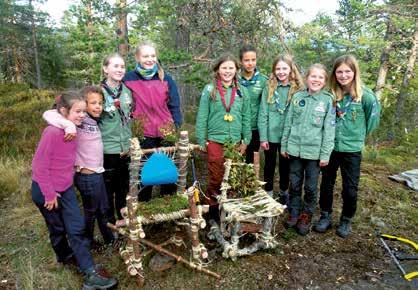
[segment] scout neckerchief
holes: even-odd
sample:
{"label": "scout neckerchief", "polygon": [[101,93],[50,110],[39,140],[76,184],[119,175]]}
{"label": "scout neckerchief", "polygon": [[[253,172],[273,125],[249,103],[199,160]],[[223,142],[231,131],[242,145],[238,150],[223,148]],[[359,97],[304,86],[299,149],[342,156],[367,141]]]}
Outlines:
{"label": "scout neckerchief", "polygon": [[256,84],[257,81],[259,76],[259,72],[256,67],[253,76],[248,80],[244,77],[241,75],[239,75],[239,83],[245,87],[248,87]]}
{"label": "scout neckerchief", "polygon": [[273,98],[275,105],[276,103],[276,108],[279,113],[282,114],[284,113],[288,105],[287,98],[284,104],[281,104],[280,101],[280,96],[278,90],[279,87],[281,86],[285,87],[290,85],[289,83],[285,85],[284,85],[281,83],[280,82],[277,86],[275,92],[274,90]]}
{"label": "scout neckerchief", "polygon": [[[353,101],[353,99],[350,95],[350,99],[342,108],[341,106],[341,102],[337,102],[336,109],[336,113],[338,118],[344,119],[344,117],[347,112],[349,108],[349,107]],[[343,101],[345,98],[344,96]]]}
{"label": "scout neckerchief", "polygon": [[137,65],[136,63],[135,71],[141,75],[144,79],[148,80],[152,79],[155,74],[157,73],[158,69],[158,68],[157,64],[154,64],[153,68],[149,69],[147,69],[143,68],[139,63]]}
{"label": "scout neckerchief", "polygon": [[224,116],[224,120],[228,122],[232,122],[234,118],[233,117],[230,113],[231,108],[235,100],[235,97],[237,93],[237,85],[236,80],[233,84],[229,106],[226,105],[225,94],[226,91],[223,86],[221,80],[218,79],[217,82],[217,90],[218,90],[221,97],[221,100],[224,107],[227,113]]}
{"label": "scout neckerchief", "polygon": [[126,126],[129,122],[129,115],[125,114],[121,107],[120,101],[120,97],[122,92],[122,84],[121,84],[117,87],[113,89],[109,87],[106,81],[107,80],[103,80],[101,84],[107,93],[105,96],[106,102],[104,110],[105,111],[109,113],[113,116],[116,109],[119,113],[121,119],[122,125]]}

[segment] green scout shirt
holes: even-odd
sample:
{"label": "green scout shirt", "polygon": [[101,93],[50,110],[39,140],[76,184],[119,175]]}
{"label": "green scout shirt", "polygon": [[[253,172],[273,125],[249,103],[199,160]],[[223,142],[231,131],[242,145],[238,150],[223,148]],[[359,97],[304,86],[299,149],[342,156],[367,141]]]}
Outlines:
{"label": "green scout shirt", "polygon": [[262,96],[262,100],[260,106],[258,121],[258,126],[260,137],[261,142],[269,141],[267,142],[279,143],[281,142],[284,126],[285,118],[287,114],[288,108],[288,95],[290,88],[290,84],[284,86],[280,84],[275,89],[271,102],[268,103],[268,84],[265,85]]}
{"label": "green scout shirt", "polygon": [[328,161],[334,145],[335,131],[335,108],[333,108],[333,97],[329,92],[322,90],[316,94],[310,95],[307,89],[296,93],[293,97],[286,118],[281,144],[281,152],[286,152],[290,155],[306,159]]}
{"label": "green scout shirt", "polygon": [[[216,93],[216,101],[212,100],[210,95],[214,87],[212,83],[205,86],[205,87],[201,95],[196,124],[196,136],[200,146],[205,147],[208,140],[214,141],[222,144],[227,141],[238,142],[244,139],[244,143],[248,145],[251,141],[250,110],[250,104],[246,97],[242,95],[242,93],[237,91],[237,95],[229,113],[232,115],[233,119],[231,122],[224,120],[224,117],[227,113],[222,103],[220,95],[218,91]],[[230,86],[225,93],[225,101],[228,107],[230,103],[232,89]]]}
{"label": "green scout shirt", "polygon": [[132,106],[132,98],[131,91],[122,83],[122,91],[119,98],[120,102],[120,106],[124,114],[128,118],[128,122],[122,122],[121,116],[117,108],[113,104],[113,99],[104,88],[103,90],[104,98],[103,110],[99,124],[100,131],[101,131],[104,150],[104,154],[119,154],[128,151],[130,146],[130,138],[132,137],[131,128],[132,123],[130,117]]}
{"label": "green scout shirt", "polygon": [[361,103],[352,101],[352,97],[348,94],[344,95],[343,99],[337,102],[336,134],[334,150],[340,152],[360,152],[364,146],[365,136],[378,127],[380,116],[381,107],[377,99],[371,90],[363,86],[363,93]]}
{"label": "green scout shirt", "polygon": [[239,75],[238,80],[241,86],[241,92],[250,100],[251,120],[251,130],[257,130],[258,128],[257,120],[258,120],[260,102],[263,89],[268,79],[265,75],[256,70],[254,74],[250,80],[245,79],[243,76]]}

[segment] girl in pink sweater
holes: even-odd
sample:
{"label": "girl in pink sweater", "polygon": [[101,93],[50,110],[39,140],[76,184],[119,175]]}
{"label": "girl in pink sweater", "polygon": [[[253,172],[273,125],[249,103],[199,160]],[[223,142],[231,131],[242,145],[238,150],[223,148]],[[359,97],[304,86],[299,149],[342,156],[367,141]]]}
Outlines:
{"label": "girl in pink sweater", "polygon": [[88,86],[83,89],[82,94],[86,100],[87,105],[86,110],[86,116],[80,125],[76,128],[75,124],[64,117],[55,110],[46,111],[42,116],[49,124],[62,129],[66,132],[65,140],[70,140],[77,136],[77,147],[75,165],[76,172],[74,182],[82,198],[87,238],[92,242],[91,249],[97,249],[101,246],[100,243],[94,240],[94,227],[96,219],[105,244],[112,244],[115,239],[114,235],[106,225],[108,221],[107,216],[109,205],[103,175],[104,170],[103,163],[103,147],[102,136],[98,125],[98,121],[103,110],[103,97],[102,88],[95,86]]}
{"label": "girl in pink sweater", "polygon": [[[49,232],[50,241],[59,262],[66,264],[70,262],[75,258],[80,270],[85,276],[83,289],[107,289],[117,284],[117,280],[106,275],[101,267],[95,266],[90,251],[90,242],[85,236],[85,227],[73,186],[74,167],[76,159],[76,152],[77,144],[75,140],[64,141],[64,130],[49,125],[44,131],[35,153],[32,163],[32,186],[31,191],[32,199],[45,219]],[[83,97],[75,93],[63,93],[57,101],[57,111],[68,120],[78,126],[82,123],[85,116],[86,103]]]}

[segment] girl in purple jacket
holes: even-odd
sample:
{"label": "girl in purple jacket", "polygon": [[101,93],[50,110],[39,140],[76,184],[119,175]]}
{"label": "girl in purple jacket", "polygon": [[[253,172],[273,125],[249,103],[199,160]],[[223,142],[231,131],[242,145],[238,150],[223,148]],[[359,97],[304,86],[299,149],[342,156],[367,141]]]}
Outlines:
{"label": "girl in purple jacket", "polygon": [[[182,120],[182,115],[180,109],[180,99],[176,84],[169,74],[166,73],[158,62],[156,48],[153,43],[147,41],[139,44],[136,49],[135,56],[137,63],[135,69],[127,73],[124,78],[125,85],[132,91],[132,95],[135,105],[133,112],[133,117],[141,122],[144,138],[140,140],[140,144],[143,149],[174,145],[166,140],[167,133],[175,133],[175,130],[181,126]],[[139,195],[139,200],[144,201],[151,200],[152,186],[149,186],[142,189]],[[176,191],[176,184],[169,184],[161,187],[161,192],[165,194],[170,194]]]}

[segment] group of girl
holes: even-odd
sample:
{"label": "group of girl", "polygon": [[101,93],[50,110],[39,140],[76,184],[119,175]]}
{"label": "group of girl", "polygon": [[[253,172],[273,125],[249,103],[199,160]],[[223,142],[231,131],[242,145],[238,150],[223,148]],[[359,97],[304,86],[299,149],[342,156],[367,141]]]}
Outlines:
{"label": "group of girl", "polygon": [[[126,196],[129,189],[129,157],[128,152],[132,135],[131,130],[133,119],[140,119],[144,132],[144,138],[140,141],[143,148],[159,146],[164,140],[164,134],[160,130],[161,126],[180,127],[182,122],[179,97],[174,81],[158,64],[155,47],[152,43],[144,42],[137,47],[135,54],[137,63],[136,68],[125,75],[125,61],[119,54],[111,54],[104,59],[102,68],[105,78],[99,86],[87,86],[80,92],[66,92],[56,98],[55,109],[45,112],[43,116],[49,125],[44,130],[32,161],[32,199],[42,214],[49,230],[51,244],[57,257],[57,261],[64,264],[75,263],[84,275],[83,289],[106,289],[118,284],[100,265],[95,265],[90,252],[94,243],[94,225],[96,218],[105,244],[113,244],[118,237],[105,225],[109,222],[115,223],[116,219],[122,219],[120,210],[126,206]],[[80,212],[73,184],[77,187],[81,195],[84,212],[84,219]],[[142,188],[140,196],[141,201],[150,199],[152,188]],[[172,192],[176,190],[175,185],[170,185],[164,190]]]}
{"label": "group of girl", "polygon": [[[223,143],[231,141],[239,145],[238,149],[242,152],[246,151],[246,163],[252,163],[254,152],[263,149],[265,158],[264,173],[265,189],[267,193],[288,206],[288,216],[284,227],[293,228],[301,235],[310,233],[312,217],[317,205],[317,188],[320,171],[322,178],[319,200],[321,215],[313,227],[315,231],[322,233],[330,229],[334,187],[338,168],[341,168],[343,209],[336,232],[340,237],[346,238],[351,233],[351,222],[356,210],[361,158],[361,152],[364,145],[365,137],[378,126],[380,114],[380,105],[373,93],[361,83],[358,61],[352,55],[344,55],[335,60],[330,78],[323,64],[314,64],[310,66],[303,80],[291,56],[283,55],[274,60],[269,78],[261,74],[256,67],[257,53],[254,47],[246,46],[240,50],[241,70],[238,63],[232,55],[226,55],[220,58],[215,65],[213,82],[207,85],[202,92],[196,123],[196,134],[199,144],[208,154],[208,177],[207,202],[210,206],[209,218],[219,221],[219,212],[217,200],[224,171]],[[279,178],[280,190],[277,194],[273,193],[273,187],[277,153],[279,152]],[[305,192],[302,198],[302,186]]]}
{"label": "group of girl", "polygon": [[[324,233],[331,225],[332,199],[337,169],[341,167],[343,182],[343,209],[337,233],[344,238],[349,234],[351,219],[355,214],[362,148],[365,136],[378,125],[380,108],[372,92],[361,84],[359,66],[353,56],[342,56],[335,61],[329,83],[331,92],[325,90],[328,79],[327,69],[319,64],[311,65],[303,81],[293,60],[289,55],[280,56],[273,62],[271,74],[267,77],[256,68],[257,52],[252,46],[244,46],[240,51],[240,63],[231,55],[222,56],[215,64],[213,81],[203,89],[197,116],[196,133],[199,144],[208,156],[208,180],[206,203],[210,205],[209,219],[220,220],[217,200],[223,175],[223,143],[234,142],[241,153],[246,155],[246,163],[253,163],[253,154],[261,148],[265,155],[264,176],[266,192],[289,206],[289,216],[285,226],[294,227],[304,236],[310,229],[311,218],[316,206],[318,177],[321,167],[323,171],[320,197],[321,217],[313,229]],[[162,68],[158,62],[155,45],[144,41],[135,51],[136,67],[125,75],[125,62],[119,54],[112,54],[105,58],[102,68],[105,76],[99,87],[91,86],[84,88],[81,94],[72,92],[63,93],[56,101],[55,110],[44,112],[44,118],[49,124],[43,133],[32,162],[32,199],[45,219],[50,235],[50,239],[58,261],[65,264],[75,259],[79,268],[85,275],[84,285],[86,289],[113,287],[118,282],[101,267],[94,264],[90,251],[93,241],[94,225],[96,218],[105,244],[112,244],[117,237],[106,226],[107,221],[113,223],[122,217],[120,211],[126,204],[126,195],[129,189],[129,149],[133,119],[140,121],[145,135],[140,142],[143,149],[167,145],[162,129],[168,126],[178,129],[182,122],[179,94],[175,82]],[[272,193],[277,152],[279,152],[280,193]],[[84,221],[80,212],[72,182],[81,193],[84,211]],[[151,198],[152,187],[141,188],[139,199],[146,202]],[[161,188],[162,193],[176,192],[175,183]],[[302,185],[306,194],[302,200]]]}

